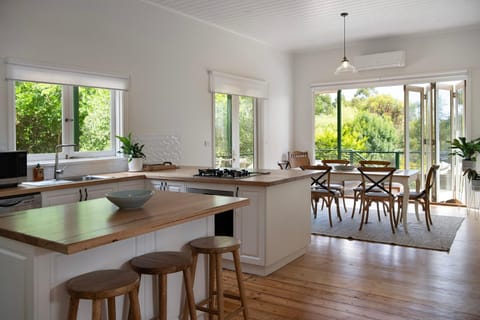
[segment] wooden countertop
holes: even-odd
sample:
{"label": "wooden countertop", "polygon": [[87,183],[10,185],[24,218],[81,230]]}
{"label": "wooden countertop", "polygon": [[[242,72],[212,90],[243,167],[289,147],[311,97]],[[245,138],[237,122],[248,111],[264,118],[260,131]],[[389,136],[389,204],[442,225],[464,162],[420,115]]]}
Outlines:
{"label": "wooden countertop", "polygon": [[207,195],[188,193],[181,193],[157,191],[142,209],[126,210],[120,210],[105,198],[18,212],[0,218],[0,236],[8,238],[32,245],[66,254],[71,254],[121,240],[204,217],[248,205],[250,200],[243,198]]}
{"label": "wooden countertop", "polygon": [[154,179],[175,181],[196,182],[200,182],[222,184],[244,185],[259,186],[271,186],[285,183],[318,175],[316,171],[308,170],[292,169],[288,170],[270,169],[261,169],[256,171],[261,172],[268,173],[245,178],[227,178],[197,177],[193,175],[198,173],[199,167],[182,167],[177,169],[156,171],[147,171],[142,173],[149,179]]}

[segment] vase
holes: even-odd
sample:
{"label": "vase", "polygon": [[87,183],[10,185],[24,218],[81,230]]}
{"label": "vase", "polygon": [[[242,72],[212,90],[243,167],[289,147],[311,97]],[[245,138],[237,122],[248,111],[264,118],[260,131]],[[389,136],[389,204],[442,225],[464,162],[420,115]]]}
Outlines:
{"label": "vase", "polygon": [[472,190],[475,191],[480,191],[480,179],[472,179],[471,184],[472,182]]}
{"label": "vase", "polygon": [[128,160],[128,171],[142,171],[143,169],[143,158],[132,158]]}
{"label": "vase", "polygon": [[465,170],[471,168],[475,168],[476,161],[468,160],[462,160],[462,170]]}

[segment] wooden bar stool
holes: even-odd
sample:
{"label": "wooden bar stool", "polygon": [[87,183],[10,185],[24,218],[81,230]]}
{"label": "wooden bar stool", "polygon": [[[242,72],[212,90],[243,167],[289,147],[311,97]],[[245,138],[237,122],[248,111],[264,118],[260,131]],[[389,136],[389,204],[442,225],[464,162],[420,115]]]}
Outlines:
{"label": "wooden bar stool", "polygon": [[[242,311],[244,319],[248,319],[248,311],[246,302],[246,298],[244,286],[242,279],[239,250],[240,246],[240,241],[232,237],[220,236],[214,236],[196,239],[190,242],[190,247],[192,248],[193,260],[193,280],[194,278],[198,254],[206,254],[209,258],[209,297],[196,304],[196,309],[208,313],[211,320],[214,314],[220,320],[225,319],[224,302],[224,297],[241,301],[241,306],[233,310],[229,317],[235,313]],[[222,260],[222,254],[231,252],[233,256],[238,288],[239,290],[239,295],[230,294],[224,292],[223,283]],[[203,307],[206,303],[209,307]]]}
{"label": "wooden bar stool", "polygon": [[139,278],[138,274],[130,270],[99,270],[80,275],[67,281],[67,287],[70,297],[70,304],[68,314],[68,319],[72,320],[76,319],[79,305],[79,299],[85,299],[92,300],[92,320],[101,320],[101,303],[103,299],[108,299],[108,318],[111,320],[115,319],[115,297],[121,295],[128,294],[130,301],[130,314],[133,319],[137,320],[141,319],[138,297]]}
{"label": "wooden bar stool", "polygon": [[191,269],[192,265],[192,259],[189,253],[166,251],[164,252],[155,252],[149,253],[133,258],[130,262],[131,266],[137,273],[142,274],[157,275],[159,280],[159,306],[159,320],[167,320],[167,274],[183,271],[184,282],[186,291],[187,303],[191,319],[197,320],[193,292],[193,288],[192,273]]}

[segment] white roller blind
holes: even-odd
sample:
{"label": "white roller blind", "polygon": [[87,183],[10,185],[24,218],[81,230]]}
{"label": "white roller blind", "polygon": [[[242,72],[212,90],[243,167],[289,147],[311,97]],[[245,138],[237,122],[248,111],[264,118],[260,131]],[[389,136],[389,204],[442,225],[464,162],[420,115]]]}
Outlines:
{"label": "white roller blind", "polygon": [[210,92],[215,93],[224,93],[237,95],[242,96],[247,96],[266,99],[268,98],[268,85],[266,81],[248,78],[214,71],[209,71],[210,85]]}
{"label": "white roller blind", "polygon": [[81,71],[42,65],[36,65],[18,61],[6,60],[6,80],[13,80],[37,82],[69,85],[82,86],[120,90],[128,90],[129,82],[129,77]]}

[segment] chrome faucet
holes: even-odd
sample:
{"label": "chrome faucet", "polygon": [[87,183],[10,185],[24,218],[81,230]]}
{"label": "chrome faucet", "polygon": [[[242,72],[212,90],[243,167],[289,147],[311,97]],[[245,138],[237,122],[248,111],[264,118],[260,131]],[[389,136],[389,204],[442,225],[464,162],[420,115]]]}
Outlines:
{"label": "chrome faucet", "polygon": [[58,154],[62,149],[64,147],[73,147],[78,146],[75,144],[61,144],[55,146],[55,155],[54,174],[54,180],[56,180],[58,174],[62,174],[64,171],[64,169],[58,169],[58,162],[59,164]]}

